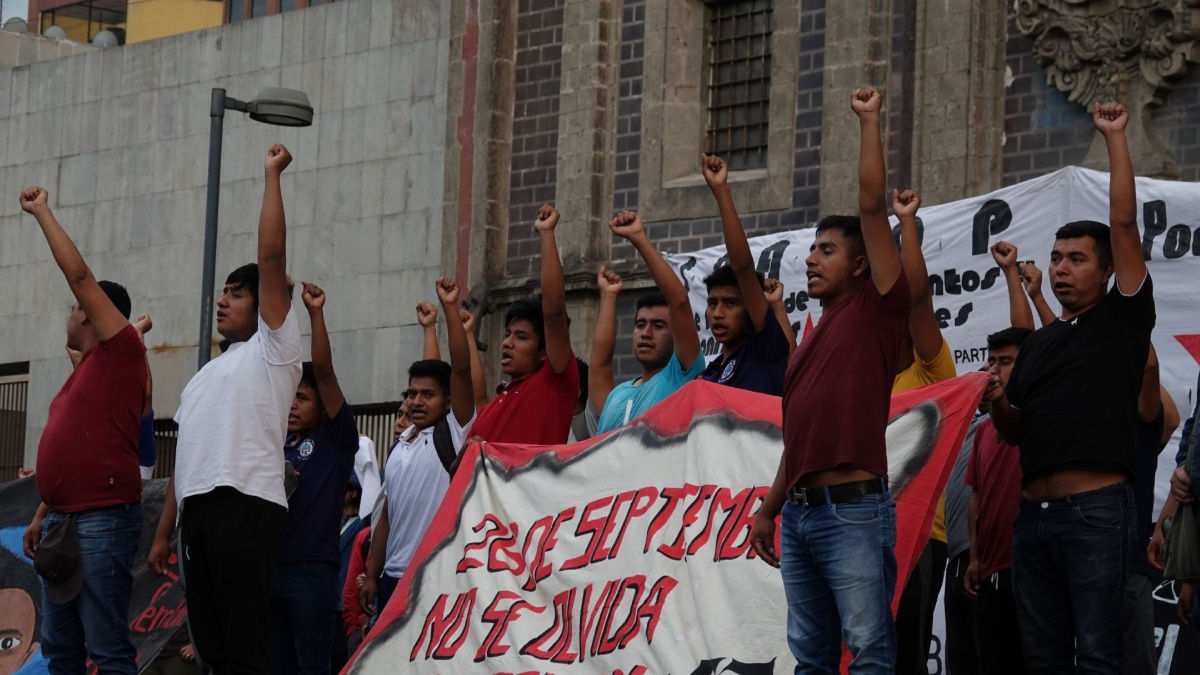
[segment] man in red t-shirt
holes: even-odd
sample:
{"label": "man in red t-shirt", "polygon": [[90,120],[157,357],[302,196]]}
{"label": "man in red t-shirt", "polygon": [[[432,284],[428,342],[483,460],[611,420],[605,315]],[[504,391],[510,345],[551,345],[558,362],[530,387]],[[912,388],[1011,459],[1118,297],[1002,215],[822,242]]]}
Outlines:
{"label": "man in red t-shirt", "polygon": [[[757,554],[770,564],[781,567],[788,608],[787,640],[801,672],[837,673],[843,638],[852,656],[850,673],[895,673],[897,638],[890,606],[896,584],[895,505],[888,490],[885,437],[891,390],[912,304],[909,286],[888,222],[885,194],[885,171],[879,124],[882,96],[872,88],[855,90],[850,103],[860,122],[859,216],[830,216],[820,222],[807,264],[809,296],[822,300],[823,318],[792,356],[786,373],[783,400],[784,452],[774,484],[757,515],[751,540]],[[779,556],[774,549],[775,517],[783,512]]]}
{"label": "man in red t-shirt", "polygon": [[[968,506],[968,528],[970,540],[970,561],[964,581],[966,596],[976,600],[975,633],[981,637],[977,642],[979,672],[985,675],[1027,672],[1022,650],[1011,578],[1013,527],[1021,499],[1021,474],[1019,449],[1004,442],[990,417],[983,420],[978,427],[964,483],[973,489]],[[1029,328],[1011,327],[988,336],[988,371],[999,378],[1002,387],[1006,385],[1023,341],[1033,332]]]}
{"label": "man in red t-shirt", "polygon": [[579,393],[579,369],[570,344],[563,273],[554,233],[561,214],[546,204],[540,210],[534,226],[541,243],[541,300],[525,299],[514,302],[505,316],[506,333],[501,348],[501,370],[510,380],[498,388],[497,396],[479,410],[472,435],[493,443],[560,444],[566,443]]}
{"label": "man in red t-shirt", "polygon": [[[83,672],[89,657],[103,673],[136,673],[136,654],[126,625],[132,586],[132,565],[142,528],[138,439],[147,381],[146,349],[130,320],[131,302],[124,287],[109,281],[97,281],[83,258],[48,206],[48,192],[37,186],[21,192],[20,207],[36,219],[76,300],[66,321],[67,348],[81,354],[80,361],[50,405],[47,422],[38,447],[36,481],[42,503],[24,536],[24,550],[43,576],[42,652],[54,672]],[[77,531],[79,558],[62,564],[62,557],[36,559],[43,538],[70,519]]]}

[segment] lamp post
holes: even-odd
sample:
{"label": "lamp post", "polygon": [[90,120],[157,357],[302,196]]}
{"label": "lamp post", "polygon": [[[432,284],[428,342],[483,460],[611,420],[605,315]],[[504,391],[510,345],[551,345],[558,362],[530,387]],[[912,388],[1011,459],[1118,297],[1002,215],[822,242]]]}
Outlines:
{"label": "lamp post", "polygon": [[216,246],[222,150],[223,123],[226,109],[246,113],[254,120],[277,126],[305,127],[312,124],[313,110],[305,93],[296,90],[268,87],[260,90],[255,100],[246,102],[227,96],[225,88],[213,88],[210,111],[210,138],[202,283],[201,314],[199,340],[198,371],[210,361],[213,312],[213,298],[215,279]]}

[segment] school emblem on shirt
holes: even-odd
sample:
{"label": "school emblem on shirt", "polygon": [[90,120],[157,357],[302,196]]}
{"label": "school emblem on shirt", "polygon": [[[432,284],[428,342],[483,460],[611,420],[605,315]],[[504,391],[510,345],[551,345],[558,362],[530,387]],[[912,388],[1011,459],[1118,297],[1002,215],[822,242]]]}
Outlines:
{"label": "school emblem on shirt", "polygon": [[298,451],[299,457],[302,459],[307,459],[313,452],[315,447],[313,441],[309,439],[305,439],[300,445]]}
{"label": "school emblem on shirt", "polygon": [[735,358],[730,360],[730,361],[722,373],[718,381],[720,383],[724,383],[732,376],[736,366],[736,358]]}

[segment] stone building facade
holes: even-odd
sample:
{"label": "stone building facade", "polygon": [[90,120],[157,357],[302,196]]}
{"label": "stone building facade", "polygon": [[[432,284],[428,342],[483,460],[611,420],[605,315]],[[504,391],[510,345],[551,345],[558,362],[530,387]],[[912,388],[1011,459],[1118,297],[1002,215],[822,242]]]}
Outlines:
{"label": "stone building facade", "polygon": [[[227,118],[218,271],[251,256],[263,151],[275,138],[291,145],[298,159],[284,182],[292,275],[322,283],[330,292],[335,359],[351,402],[394,402],[405,385],[404,370],[421,349],[412,306],[432,296],[432,282],[443,270],[489,296],[482,331],[493,385],[506,305],[537,291],[538,250],[531,223],[540,203],[555,203],[564,215],[559,234],[577,354],[589,357],[597,267],[610,264],[626,276],[615,367],[622,378],[637,372],[628,350],[634,298],[651,283],[630,247],[611,237],[606,224],[616,210],[638,209],[660,251],[685,252],[722,243],[715,205],[699,174],[698,154],[705,150],[714,12],[730,11],[731,3],[685,0],[348,0],[186,35],[0,69],[0,195],[41,181],[99,274],[127,280],[137,309],[150,309],[158,325],[151,337],[159,415],[168,418],[194,368],[208,94],[214,85],[246,98],[264,84],[307,90],[318,113],[312,129],[276,130],[233,116]],[[770,12],[770,59],[757,117],[761,163],[735,176],[734,196],[750,236],[813,225],[824,214],[854,210],[858,130],[847,103],[854,86],[871,83],[886,92],[885,144],[891,185],[919,189],[927,205],[951,201],[1085,162],[1094,137],[1086,109],[1057,88],[1038,58],[1023,6],[1054,16],[1066,7],[1101,22],[1125,5],[1117,0],[943,3],[914,0],[749,0],[733,4],[756,16]],[[13,198],[0,199],[0,308],[0,365],[29,363],[27,462],[32,460],[47,404],[69,369],[60,347],[66,294],[45,246]],[[1152,115],[1181,180],[1200,179],[1200,77],[1184,49]],[[1158,2],[1160,14],[1179,3]]]}

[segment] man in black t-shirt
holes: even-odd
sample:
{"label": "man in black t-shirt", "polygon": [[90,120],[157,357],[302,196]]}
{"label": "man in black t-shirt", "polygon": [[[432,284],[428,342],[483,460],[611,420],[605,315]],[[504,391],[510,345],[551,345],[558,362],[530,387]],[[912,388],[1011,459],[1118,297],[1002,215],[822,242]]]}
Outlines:
{"label": "man in black t-shirt", "polygon": [[334,629],[341,592],[339,538],[346,493],[359,444],[356,422],[337,381],[323,312],[326,296],[320,288],[305,281],[302,297],[312,324],[312,362],[303,364],[302,376],[288,418],[288,437],[284,446],[285,457],[298,474],[297,487],[288,497],[288,522],[278,549],[271,595],[269,626],[269,661],[272,675],[326,675],[330,673]]}
{"label": "man in black t-shirt", "polygon": [[[1138,400],[1155,320],[1153,286],[1142,255],[1133,170],[1124,130],[1128,119],[1124,106],[1112,103],[1095,106],[1093,122],[1105,139],[1110,159],[1110,225],[1080,220],[1058,229],[1049,272],[1053,290],[1063,309],[1059,320],[1035,332],[1024,343],[1006,387],[994,376],[984,397],[992,402],[992,418],[1006,442],[1020,447],[1023,497],[1013,529],[1013,585],[1024,650],[1031,672],[1121,673],[1123,650],[1121,612],[1137,515],[1130,483],[1136,475],[1134,455]],[[1117,280],[1110,292],[1107,285],[1114,274]]]}

